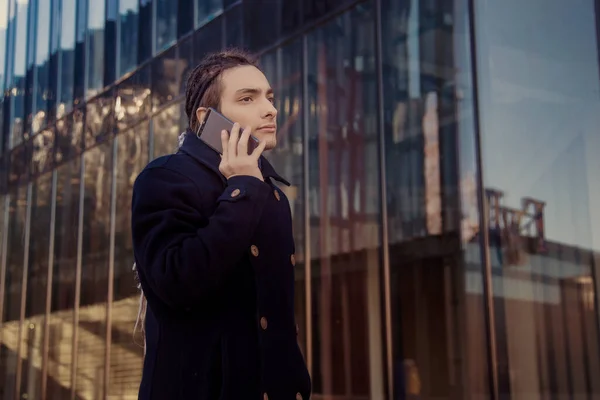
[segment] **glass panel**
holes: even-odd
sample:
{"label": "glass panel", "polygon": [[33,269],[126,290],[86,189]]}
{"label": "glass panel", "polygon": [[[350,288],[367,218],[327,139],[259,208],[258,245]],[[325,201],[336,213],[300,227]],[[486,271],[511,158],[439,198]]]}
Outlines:
{"label": "glass panel", "polygon": [[177,150],[178,142],[178,138],[181,132],[179,128],[180,121],[181,105],[179,104],[174,104],[163,111],[153,118],[154,148],[154,158],[167,154],[173,153]]}
{"label": "glass panel", "polygon": [[194,61],[192,69],[198,64],[207,53],[209,53],[220,50],[222,46],[223,29],[223,21],[224,17],[219,16],[204,27],[195,32],[193,41],[194,45]]}
{"label": "glass panel", "polygon": [[18,184],[19,181],[23,181],[27,175],[28,168],[27,147],[25,143],[21,143],[19,146],[13,149],[7,154],[10,158],[9,173],[9,183],[14,184]]}
{"label": "glass panel", "polygon": [[175,42],[177,38],[177,1],[171,0],[154,0],[156,3],[156,52],[159,52],[165,49]]}
{"label": "glass panel", "polygon": [[197,8],[197,16],[196,27],[199,27],[212,20],[223,12],[223,0],[195,0]]}
{"label": "glass panel", "polygon": [[117,52],[118,48],[117,43],[119,39],[116,34],[118,34],[117,23],[120,18],[119,11],[119,4],[120,0],[105,0],[106,4],[106,19],[104,33],[105,40],[104,47],[104,85],[107,86],[114,83],[120,75],[117,75],[117,61],[120,56]]}
{"label": "glass panel", "polygon": [[123,75],[135,68],[137,65],[138,47],[139,16],[139,0],[120,0],[119,5],[120,43],[119,76]]}
{"label": "glass panel", "polygon": [[153,38],[154,40],[153,31],[152,0],[140,0],[139,19],[138,50],[138,62],[141,63],[151,58],[153,54],[152,52]]}
{"label": "glass panel", "polygon": [[81,153],[82,147],[83,122],[83,113],[80,109],[76,109],[72,114],[60,120],[56,124],[56,140],[54,156],[55,156],[55,163],[58,164],[69,160]]}
{"label": "glass panel", "polygon": [[84,152],[84,202],[81,279],[80,292],[76,384],[76,394],[83,399],[104,399],[104,375],[106,340],[106,323],[110,237],[110,218],[113,159],[113,145],[112,140]]}
{"label": "glass panel", "polygon": [[16,13],[15,42],[14,46],[15,51],[13,69],[13,79],[10,83],[12,88],[11,93],[12,98],[11,109],[11,119],[10,132],[12,140],[12,148],[22,142],[24,132],[25,102],[25,84],[28,28],[27,24],[28,18],[29,0],[15,0]]}
{"label": "glass panel", "polygon": [[139,296],[132,274],[133,252],[131,233],[131,198],[135,179],[148,162],[149,148],[148,123],[141,123],[136,127],[117,137],[118,143],[117,166],[115,233],[114,293],[112,311],[111,363],[108,396],[112,398],[137,398],[139,383],[141,379],[143,359],[143,337],[137,336],[133,339],[133,329],[138,314]]}
{"label": "glass panel", "polygon": [[151,69],[152,77],[152,95],[153,111],[159,108],[164,104],[174,99],[179,94],[182,81],[181,66],[177,57],[177,47],[172,47],[159,57],[153,60]]}
{"label": "glass panel", "polygon": [[178,15],[177,20],[177,38],[179,39],[194,30],[194,3],[198,0],[177,0],[177,11]]}
{"label": "glass panel", "polygon": [[85,149],[89,148],[97,143],[103,142],[114,133],[116,121],[115,120],[115,110],[114,106],[115,100],[113,96],[114,90],[112,89],[87,103],[86,110],[85,141]]}
{"label": "glass panel", "polygon": [[45,174],[36,181],[32,186],[29,254],[27,275],[27,288],[25,317],[21,339],[22,368],[21,387],[21,398],[34,399],[41,397],[43,342],[48,277],[51,209],[52,201],[52,174]]}
{"label": "glass panel", "polygon": [[275,106],[278,111],[278,120],[277,147],[266,155],[278,173],[290,182],[292,186],[280,185],[281,190],[285,193],[290,203],[294,231],[296,264],[295,269],[296,276],[295,299],[296,319],[299,329],[299,342],[303,352],[306,356],[306,301],[305,256],[304,209],[304,182],[303,167],[304,163],[303,130],[302,61],[302,41],[297,41],[262,57],[261,65],[274,90],[275,98]]}
{"label": "glass panel", "polygon": [[60,50],[61,16],[62,12],[59,0],[55,0],[55,6],[50,8],[50,21],[51,25],[49,33],[50,39],[49,52],[47,64],[47,84],[46,99],[47,115],[46,120],[49,125],[56,121],[56,116],[59,109],[58,105],[60,100],[60,83],[59,59],[61,55]]}
{"label": "glass panel", "polygon": [[130,127],[140,120],[147,119],[152,109],[151,100],[152,100],[150,84],[150,73],[151,65],[147,64],[136,72],[135,74],[119,84],[117,91],[117,97],[114,111],[118,130],[122,131]]}
{"label": "glass panel", "polygon": [[[284,2],[274,2],[270,0],[256,0],[252,2],[252,6],[243,7],[243,11],[244,45],[252,51],[257,51],[273,43],[281,38],[281,10]],[[270,12],[265,12],[266,8]]]}
{"label": "glass panel", "polygon": [[308,68],[309,144],[310,228],[312,264],[313,332],[313,386],[315,393],[346,398],[384,398],[384,354],[383,347],[384,317],[381,311],[382,296],[380,254],[381,249],[379,165],[379,143],[377,125],[377,84],[375,70],[375,40],[374,11],[371,2],[366,2],[335,19],[308,36]]}
{"label": "glass panel", "polygon": [[[488,397],[485,318],[482,291],[482,268],[477,257],[478,241],[471,234],[463,244],[460,239],[460,176],[465,176],[464,186],[470,197],[462,204],[463,213],[474,220],[465,218],[464,223],[478,223],[477,199],[474,195],[474,160],[472,103],[456,104],[455,87],[456,71],[465,72],[470,60],[464,52],[469,43],[465,36],[468,26],[466,1],[440,2],[382,0],[382,47],[384,139],[390,268],[390,287],[393,381],[394,392],[398,398],[449,399],[484,399]],[[462,49],[461,57],[455,57],[454,49]],[[459,164],[457,151],[458,147],[462,158]],[[469,74],[460,78],[469,82]],[[453,28],[451,21],[458,21]]]}
{"label": "glass panel", "polygon": [[[86,71],[86,66],[89,67],[86,63],[86,46],[87,8],[88,0],[77,0],[77,10],[76,33],[75,38],[76,42],[75,46],[74,63],[74,71],[80,72],[78,73],[73,72],[73,87],[74,93],[73,95],[75,107],[76,106],[83,102],[86,91],[85,90],[85,82],[86,74],[80,71]],[[63,73],[67,73],[63,69]]]}
{"label": "glass panel", "polygon": [[244,45],[244,28],[243,11],[244,3],[242,3],[229,10],[224,14],[226,27],[225,32],[225,46],[228,47],[232,46],[236,47],[240,47]]}
{"label": "glass panel", "polygon": [[80,193],[80,158],[78,157],[56,169],[56,190],[54,254],[52,270],[52,285],[51,312],[49,318],[49,336],[47,386],[46,399],[55,399],[70,398],[71,385],[71,375],[73,351],[73,311],[75,303],[75,281],[77,260]]}
{"label": "glass panel", "polygon": [[27,187],[21,187],[10,190],[9,223],[7,231],[7,254],[3,305],[2,328],[0,336],[2,342],[0,350],[0,397],[4,399],[14,399],[16,391],[17,351],[19,339],[20,316],[25,245],[24,241],[25,237],[27,204]]}
{"label": "glass panel", "polygon": [[177,46],[178,50],[178,65],[179,65],[177,74],[178,74],[180,78],[179,89],[179,95],[185,96],[186,85],[189,74],[195,67],[194,62],[194,55],[195,51],[197,51],[194,47],[193,36],[190,36],[184,40],[179,42]]}
{"label": "glass panel", "polygon": [[48,100],[48,96],[50,84],[49,79],[49,69],[50,65],[49,61],[50,41],[47,39],[50,38],[51,10],[50,0],[39,0],[38,3],[36,50],[35,61],[36,67],[35,79],[36,81],[34,86],[35,90],[33,101],[33,118],[31,130],[35,133],[43,127],[47,120]]}
{"label": "glass panel", "polygon": [[87,77],[86,98],[89,98],[99,93],[104,86],[105,40],[105,1],[89,0],[88,5],[88,12],[87,41],[86,45],[87,55],[86,65]]}
{"label": "glass panel", "polygon": [[60,73],[61,79],[60,98],[58,104],[57,118],[61,118],[66,113],[70,111],[72,107],[74,92],[74,78],[75,54],[76,12],[76,0],[62,0],[62,23],[60,39],[60,49],[61,68]]}
{"label": "glass panel", "polygon": [[6,72],[5,64],[7,56],[6,52],[7,48],[6,44],[8,32],[8,12],[9,4],[10,0],[0,0],[0,93],[4,93],[5,88],[5,84]]}
{"label": "glass panel", "polygon": [[49,170],[53,167],[54,134],[53,130],[45,129],[33,138],[33,150],[31,158],[32,165],[31,170],[32,176],[37,176]]}
{"label": "glass panel", "polygon": [[34,92],[34,70],[36,54],[36,34],[35,30],[36,24],[36,13],[38,0],[30,0],[27,21],[26,68],[23,90],[24,139],[25,140],[31,137],[32,107],[35,99]]}
{"label": "glass panel", "polygon": [[571,398],[591,398],[600,396],[600,358],[596,303],[592,277],[593,259],[600,249],[600,213],[597,206],[600,200],[600,181],[595,177],[600,168],[600,137],[598,133],[600,118],[598,43],[595,1],[589,0],[572,3],[536,0],[525,2],[510,0],[476,2],[477,63],[479,74],[482,167],[487,204],[491,266],[493,272],[494,304],[500,396],[513,399]]}

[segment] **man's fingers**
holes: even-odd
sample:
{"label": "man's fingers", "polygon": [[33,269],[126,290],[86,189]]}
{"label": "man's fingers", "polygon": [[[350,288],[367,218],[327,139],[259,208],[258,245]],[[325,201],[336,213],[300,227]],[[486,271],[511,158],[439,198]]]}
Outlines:
{"label": "man's fingers", "polygon": [[226,130],[222,130],[221,132],[222,152],[222,157],[224,160],[228,160],[228,155],[229,151],[228,146],[228,140],[229,136]]}
{"label": "man's fingers", "polygon": [[253,156],[258,160],[265,149],[266,145],[266,140],[261,140],[263,141],[259,141],[259,143],[252,153]]}
{"label": "man's fingers", "polygon": [[238,153],[237,154],[241,156],[242,155],[247,155],[248,153],[248,142],[250,138],[251,129],[248,125],[243,131],[239,140],[237,149]]}
{"label": "man's fingers", "polygon": [[240,126],[238,123],[234,123],[233,127],[231,130],[231,132],[228,145],[229,147],[229,152],[228,156],[231,157],[235,157],[237,154],[237,147],[239,139],[239,132]]}

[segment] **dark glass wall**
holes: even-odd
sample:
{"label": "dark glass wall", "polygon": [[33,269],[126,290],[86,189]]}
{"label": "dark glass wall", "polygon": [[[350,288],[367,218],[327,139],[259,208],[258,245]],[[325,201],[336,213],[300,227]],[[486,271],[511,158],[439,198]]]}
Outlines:
{"label": "dark glass wall", "polygon": [[600,171],[599,151],[600,93],[597,24],[597,12],[593,0],[566,4],[560,1],[479,1],[475,9],[476,60],[477,64],[483,188],[485,199],[485,211],[489,218],[487,248],[494,289],[495,348],[497,360],[498,391],[501,397],[517,398],[593,398],[600,395],[600,358],[597,305],[594,278],[595,260],[600,249],[600,214],[595,206],[600,200],[600,183],[595,175]]}
{"label": "dark glass wall", "polygon": [[0,398],[124,398],[137,396],[143,361],[143,342],[133,333],[140,297],[133,277],[129,206],[133,181],[149,160],[176,150],[178,136],[187,126],[184,101],[186,76],[205,54],[234,44],[258,53],[261,67],[274,89],[279,129],[278,148],[266,155],[292,186],[281,186],[290,201],[295,239],[295,304],[299,343],[312,375],[315,397],[350,399],[492,399],[592,398],[599,393],[600,367],[597,296],[599,260],[596,204],[600,190],[593,177],[596,170],[599,78],[596,11],[592,1],[566,6],[557,1],[531,3],[459,0],[282,1],[117,0],[0,0],[0,81],[4,89],[1,109],[0,241]]}

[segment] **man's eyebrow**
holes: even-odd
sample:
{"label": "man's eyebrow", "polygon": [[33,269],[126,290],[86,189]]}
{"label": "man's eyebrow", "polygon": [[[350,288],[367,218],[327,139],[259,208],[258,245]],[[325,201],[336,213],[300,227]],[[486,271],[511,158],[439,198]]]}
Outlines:
{"label": "man's eyebrow", "polygon": [[[256,88],[243,88],[236,91],[236,94],[244,94],[242,93],[250,94],[254,94],[254,95],[262,93],[262,89]],[[268,95],[273,94],[273,90],[272,88],[268,88],[266,94]]]}

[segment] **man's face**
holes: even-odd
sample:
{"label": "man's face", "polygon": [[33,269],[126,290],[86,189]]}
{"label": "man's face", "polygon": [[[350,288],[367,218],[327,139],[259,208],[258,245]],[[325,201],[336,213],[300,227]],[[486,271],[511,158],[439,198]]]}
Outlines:
{"label": "man's face", "polygon": [[276,136],[277,130],[277,111],[273,104],[274,99],[273,92],[266,77],[260,70],[253,66],[240,66],[224,71],[221,77],[222,88],[220,109],[222,114],[231,120],[240,124],[242,128],[250,126],[255,137],[261,141],[266,141],[266,150],[274,149],[278,140]]}

